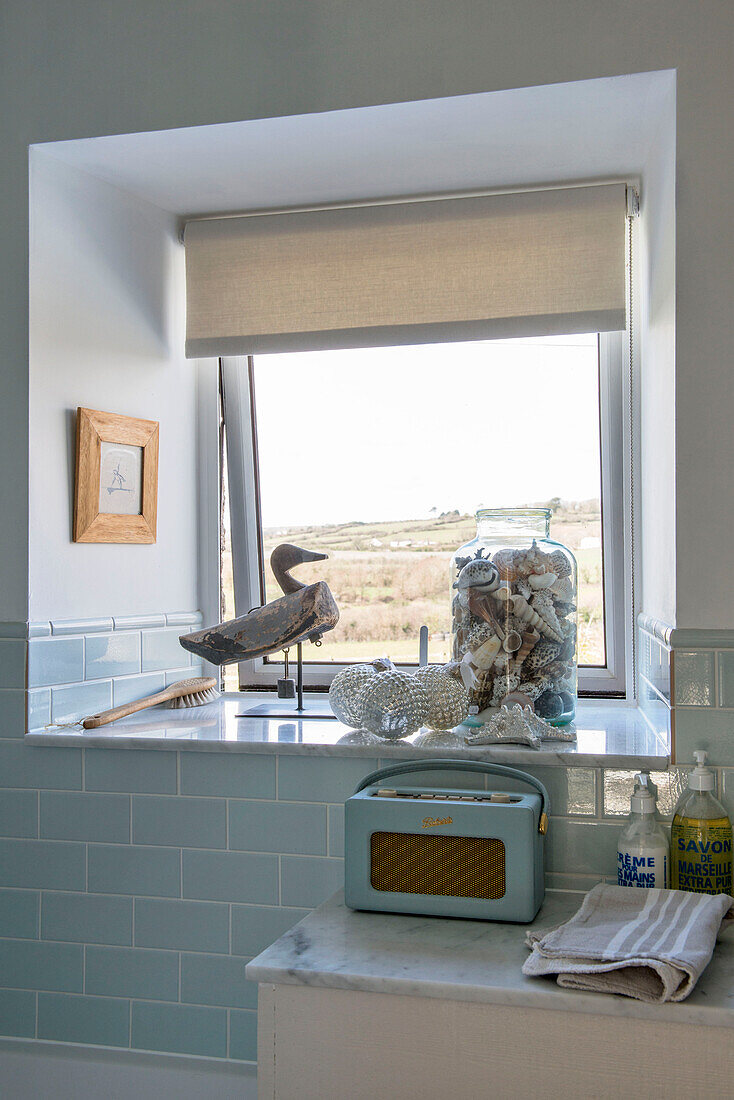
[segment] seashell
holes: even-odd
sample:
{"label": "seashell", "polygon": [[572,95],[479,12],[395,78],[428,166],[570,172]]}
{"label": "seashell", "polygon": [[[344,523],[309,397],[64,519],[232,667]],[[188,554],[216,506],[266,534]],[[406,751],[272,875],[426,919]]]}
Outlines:
{"label": "seashell", "polygon": [[391,740],[403,738],[417,731],[424,723],[428,715],[430,703],[428,692],[417,677],[395,670],[376,674],[370,678],[360,692],[357,704],[361,711],[361,726],[374,733]]}
{"label": "seashell", "polygon": [[467,689],[458,681],[445,673],[443,667],[430,665],[419,668],[414,675],[428,692],[429,708],[424,724],[433,730],[449,730],[460,724],[467,717],[469,710],[469,695]]}
{"label": "seashell", "polygon": [[576,612],[577,609],[575,603],[558,600],[555,604],[555,609],[558,616],[565,617]]}
{"label": "seashell", "polygon": [[549,568],[556,573],[559,578],[570,577],[572,573],[572,564],[566,555],[560,550],[555,550],[549,557]]}
{"label": "seashell", "polygon": [[500,676],[495,679],[492,688],[492,694],[490,700],[490,705],[495,706],[499,706],[503,698],[508,694],[518,689],[519,683],[519,675],[512,673],[506,676]]}
{"label": "seashell", "polygon": [[560,623],[557,617],[550,593],[544,590],[532,598],[530,602],[531,607],[541,618],[544,626],[537,626],[541,633],[558,641],[564,641]]}
{"label": "seashell", "polygon": [[496,566],[490,561],[482,559],[476,559],[471,561],[462,568],[453,587],[462,590],[470,588],[483,593],[493,592],[500,584],[500,577]]}
{"label": "seashell", "polygon": [[543,686],[535,681],[521,681],[518,685],[517,691],[534,701],[539,696],[543,690],[545,690]]}
{"label": "seashell", "polygon": [[536,628],[540,633],[557,641],[564,641],[557,627],[557,619],[555,625],[542,604],[541,606],[542,614],[522,596],[518,594],[513,597],[513,607],[515,615],[530,626]]}
{"label": "seashell", "polygon": [[489,607],[489,602],[487,597],[473,590],[469,594],[469,605],[471,613],[477,618],[482,620],[490,625],[496,635],[503,639],[505,633],[502,629],[493,609]]}
{"label": "seashell", "polygon": [[512,593],[509,584],[504,583],[491,593],[494,599],[501,602],[507,602],[511,599]]}
{"label": "seashell", "polygon": [[498,636],[494,635],[481,644],[478,649],[470,652],[471,662],[476,668],[485,671],[491,668],[503,644],[502,640]]}
{"label": "seashell", "polygon": [[492,560],[498,570],[501,580],[513,583],[517,578],[518,574],[514,564],[516,551],[509,549],[504,549],[496,552]]}
{"label": "seashell", "polygon": [[533,590],[526,580],[518,579],[515,586],[518,593],[524,596],[528,600],[533,596]]}
{"label": "seashell", "polygon": [[522,643],[516,655],[516,661],[521,664],[540,640],[540,633],[532,627],[522,633]]}
{"label": "seashell", "polygon": [[522,647],[522,636],[516,631],[512,630],[507,632],[503,641],[502,642],[502,646],[507,653],[515,653]]}
{"label": "seashell", "polygon": [[550,721],[560,718],[564,710],[562,697],[557,693],[547,690],[535,700],[535,710],[538,715]]}
{"label": "seashell", "polygon": [[538,590],[550,588],[558,581],[557,575],[552,572],[544,572],[546,573],[530,574],[527,579],[529,586],[536,591]]}
{"label": "seashell", "polygon": [[530,707],[532,710],[533,702],[529,696],[519,691],[514,691],[507,694],[501,702],[501,706],[508,707],[514,704],[524,707]]}
{"label": "seashell", "polygon": [[525,661],[524,670],[525,675],[539,670],[550,664],[556,660],[562,644],[542,638],[537,644]]}
{"label": "seashell", "polygon": [[558,600],[566,602],[572,602],[574,594],[574,590],[573,583],[570,576],[564,577],[558,577],[554,574],[546,574],[546,576],[554,576],[554,581],[549,587],[554,597]]}

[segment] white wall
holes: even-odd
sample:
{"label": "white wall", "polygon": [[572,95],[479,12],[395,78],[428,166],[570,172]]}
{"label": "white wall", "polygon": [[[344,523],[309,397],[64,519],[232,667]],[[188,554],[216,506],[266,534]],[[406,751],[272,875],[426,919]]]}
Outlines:
{"label": "white wall", "polygon": [[580,5],[576,0],[493,0],[364,0],[336,3],[331,0],[256,0],[252,2],[181,0],[173,6],[146,0],[101,4],[87,0],[5,0],[0,65],[2,180],[0,207],[0,407],[3,411],[0,463],[11,474],[0,480],[0,559],[4,563],[0,618],[24,617],[26,570],[26,488],[27,144],[36,142],[254,118],[558,82],[649,70],[677,68],[676,367],[675,413],[677,438],[676,531],[676,612],[680,627],[731,627],[734,623],[734,598],[728,549],[734,511],[734,386],[730,360],[734,337],[730,266],[734,229],[729,209],[733,154],[730,116],[734,87],[731,45],[734,16],[730,3],[691,4],[690,0],[628,0]]}
{"label": "white wall", "polygon": [[[30,414],[32,430],[30,453],[30,619],[41,619],[188,610],[197,608],[197,470],[196,367],[183,356],[184,313],[183,250],[177,239],[173,217],[43,153],[33,152],[31,175],[30,324]],[[75,411],[78,405],[160,421],[158,539],[155,545],[74,544],[72,540]]]}

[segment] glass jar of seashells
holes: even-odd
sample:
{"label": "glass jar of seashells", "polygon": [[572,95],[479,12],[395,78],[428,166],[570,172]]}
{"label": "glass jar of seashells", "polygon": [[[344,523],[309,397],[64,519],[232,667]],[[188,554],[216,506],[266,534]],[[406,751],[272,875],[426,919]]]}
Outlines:
{"label": "glass jar of seashells", "polygon": [[548,509],[488,509],[477,512],[477,537],[460,548],[452,558],[452,663],[470,693],[470,703],[481,712],[514,702],[533,706],[536,713],[557,726],[571,721],[575,714],[577,679],[576,635],[577,565],[571,550],[549,538],[551,513]]}

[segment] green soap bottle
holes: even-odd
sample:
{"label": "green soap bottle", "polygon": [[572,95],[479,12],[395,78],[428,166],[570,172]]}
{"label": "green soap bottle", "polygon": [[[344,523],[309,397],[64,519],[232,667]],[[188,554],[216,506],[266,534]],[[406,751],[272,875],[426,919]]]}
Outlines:
{"label": "green soap bottle", "polygon": [[732,825],[724,808],[713,795],[714,775],[711,769],[705,766],[706,753],[700,750],[693,753],[698,765],[689,775],[688,790],[681,796],[675,809],[671,833],[671,852],[672,888],[686,891],[713,894],[732,894]]}

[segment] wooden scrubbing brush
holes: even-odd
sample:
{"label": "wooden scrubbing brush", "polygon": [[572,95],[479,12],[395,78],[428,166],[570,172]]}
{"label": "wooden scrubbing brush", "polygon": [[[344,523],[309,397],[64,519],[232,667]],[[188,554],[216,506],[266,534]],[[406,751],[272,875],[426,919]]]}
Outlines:
{"label": "wooden scrubbing brush", "polygon": [[217,682],[214,678],[191,678],[174,683],[164,690],[144,698],[83,719],[82,724],[85,729],[93,729],[107,724],[141,710],[167,702],[172,709],[195,707],[214,701],[218,697]]}

